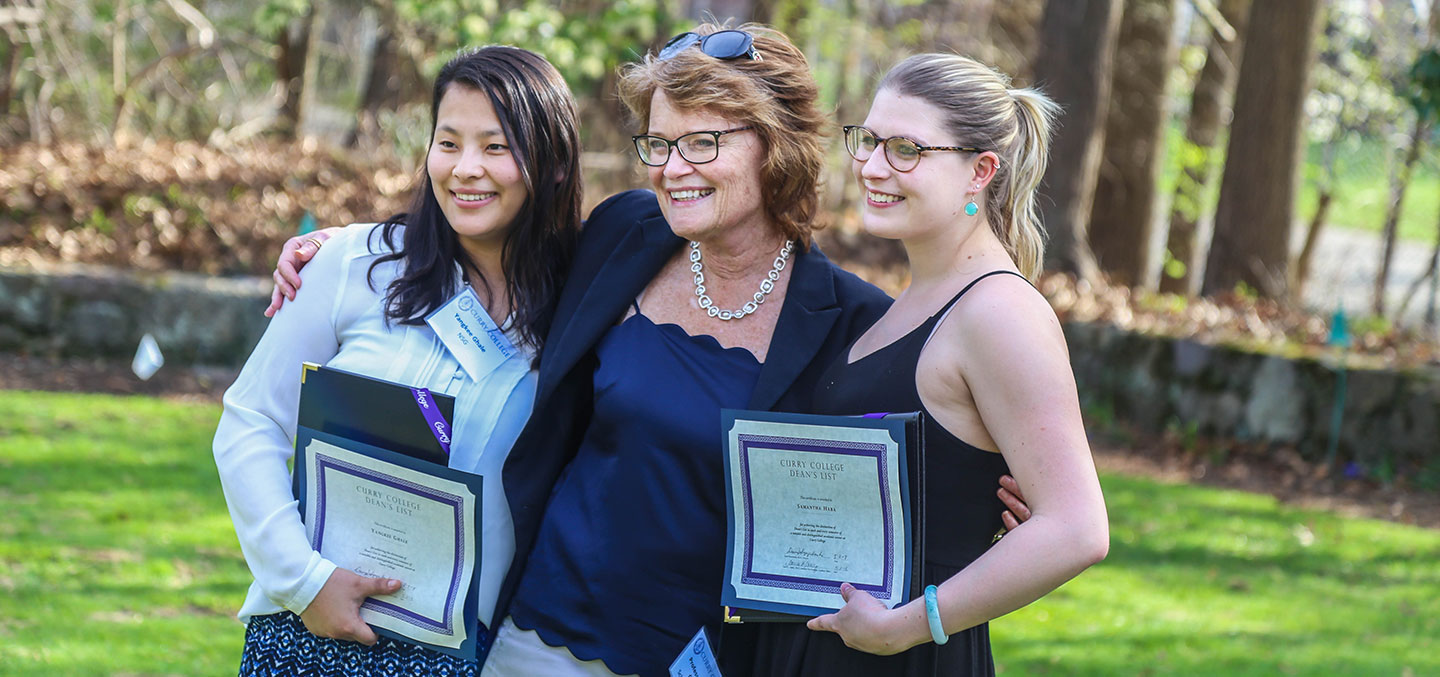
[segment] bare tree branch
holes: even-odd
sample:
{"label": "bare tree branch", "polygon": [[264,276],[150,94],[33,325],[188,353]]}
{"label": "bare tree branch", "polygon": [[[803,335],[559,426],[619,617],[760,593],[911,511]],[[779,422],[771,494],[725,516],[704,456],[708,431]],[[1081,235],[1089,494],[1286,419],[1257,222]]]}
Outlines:
{"label": "bare tree branch", "polygon": [[48,145],[52,142],[53,131],[51,127],[51,108],[50,103],[55,87],[56,72],[47,51],[41,48],[44,42],[40,32],[40,23],[22,24],[24,34],[34,53],[35,71],[41,82],[40,88],[33,93],[26,91],[25,97],[28,110],[27,114],[31,139],[42,145]]}
{"label": "bare tree branch", "polygon": [[32,25],[40,23],[43,15],[41,11],[37,8],[31,7],[4,7],[0,9],[0,25]]}
{"label": "bare tree branch", "polygon": [[[195,29],[196,33],[194,41],[187,40],[185,44],[172,48],[150,63],[126,83],[123,89],[117,89],[115,97],[115,122],[114,135],[118,137],[129,125],[132,108],[132,94],[139,88],[147,85],[157,72],[162,68],[169,72],[172,79],[178,78],[171,68],[178,62],[195,54],[213,50],[216,46],[216,32],[212,23],[197,9],[182,0],[165,0],[177,17]],[[153,31],[153,23],[143,22],[152,40],[160,48],[160,41]]]}
{"label": "bare tree branch", "polygon": [[1237,37],[1237,31],[1226,19],[1224,15],[1211,0],[1190,0],[1191,4],[1210,26],[1220,40],[1227,43],[1234,41]]}
{"label": "bare tree branch", "polygon": [[125,89],[128,69],[128,28],[130,9],[130,4],[128,0],[120,0],[116,12],[115,18],[112,24],[112,91],[118,92]]}
{"label": "bare tree branch", "polygon": [[180,19],[188,23],[197,30],[196,42],[201,49],[208,49],[214,44],[216,31],[212,23],[197,9],[183,0],[166,0],[170,7]]}

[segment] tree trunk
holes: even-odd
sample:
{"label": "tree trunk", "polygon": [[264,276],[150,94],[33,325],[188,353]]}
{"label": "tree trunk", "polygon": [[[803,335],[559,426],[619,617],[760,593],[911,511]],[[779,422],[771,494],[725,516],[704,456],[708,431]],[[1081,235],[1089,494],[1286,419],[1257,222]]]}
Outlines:
{"label": "tree trunk", "polygon": [[1215,222],[1215,230],[1204,277],[1203,294],[1210,295],[1230,290],[1243,281],[1268,298],[1285,297],[1291,228],[1301,148],[1303,109],[1319,15],[1319,0],[1256,1],[1251,8],[1235,100],[1235,106]]}
{"label": "tree trunk", "polygon": [[1383,316],[1385,311],[1385,293],[1398,233],[1398,221],[1402,213],[1405,196],[1423,147],[1428,125],[1423,117],[1417,117],[1409,148],[1401,168],[1391,186],[1391,193],[1383,228],[1384,241],[1379,269],[1372,292],[1372,313],[1377,316]]}
{"label": "tree trunk", "polygon": [[1029,83],[1034,80],[1035,59],[1038,48],[1038,32],[1046,4],[1045,0],[1004,0],[993,5],[988,24],[985,28],[991,63],[1004,72],[1011,74],[1016,80]]}
{"label": "tree trunk", "polygon": [[1110,275],[1112,281],[1129,286],[1145,285],[1151,269],[1150,253],[1157,195],[1156,187],[1164,155],[1164,133],[1167,120],[1166,83],[1176,57],[1174,30],[1176,0],[1132,0],[1127,3],[1119,27],[1102,155],[1089,225],[1089,241],[1100,269]]}
{"label": "tree trunk", "polygon": [[0,114],[9,115],[12,101],[15,97],[14,92],[14,83],[21,60],[21,54],[24,47],[23,43],[15,38],[10,30],[0,31],[0,38],[4,39],[5,53],[5,61],[3,70],[0,74]]}
{"label": "tree trunk", "polygon": [[128,39],[129,5],[128,0],[121,0],[117,5],[113,22],[112,51],[112,91],[119,93],[127,90],[128,68]]}
{"label": "tree trunk", "polygon": [[280,88],[281,99],[275,129],[283,137],[294,139],[299,127],[303,78],[314,17],[315,6],[311,2],[304,15],[280,31],[276,39],[279,48],[275,66],[277,84]]}
{"label": "tree trunk", "polygon": [[752,3],[752,16],[751,21],[768,25],[774,24],[773,23],[779,0],[754,0]]}
{"label": "tree trunk", "polygon": [[1035,64],[1035,80],[1065,111],[1050,151],[1050,164],[1042,183],[1041,218],[1051,237],[1046,253],[1046,268],[1070,273],[1088,279],[1096,275],[1096,264],[1088,243],[1087,230],[1102,145],[1116,35],[1121,12],[1120,0],[1051,0],[1046,6],[1038,39],[1041,46]]}
{"label": "tree trunk", "polygon": [[1304,285],[1308,278],[1314,251],[1322,232],[1333,198],[1333,188],[1326,186],[1319,192],[1316,210],[1307,229],[1306,236],[1301,251],[1296,260],[1296,270],[1292,279],[1292,285],[1291,289],[1293,300],[1297,302],[1301,300]]}
{"label": "tree trunk", "polygon": [[[1426,269],[1422,274],[1412,281],[1411,285],[1407,289],[1396,312],[1396,324],[1398,325],[1403,318],[1413,299],[1426,281],[1431,279],[1437,273],[1437,265],[1440,265],[1440,237],[1438,237]],[[1426,326],[1430,328],[1434,309],[1432,301],[1426,312]],[[1439,230],[1436,235],[1440,235]]]}
{"label": "tree trunk", "polygon": [[1428,301],[1424,317],[1424,327],[1432,332],[1436,329],[1437,299],[1440,295],[1440,271],[1437,271],[1437,266],[1440,266],[1440,224],[1437,224],[1436,241],[1432,251],[1430,266],[1430,284]]}
{"label": "tree trunk", "polygon": [[26,109],[25,117],[29,123],[30,139],[42,146],[50,146],[54,137],[52,99],[60,76],[51,60],[50,51],[38,25],[45,17],[44,13],[36,10],[25,16],[12,15],[8,20],[7,32],[11,31],[10,25],[15,25],[12,33],[12,42],[18,49],[21,43],[15,36],[23,32],[25,42],[30,48],[35,77],[40,81],[39,88],[25,90],[21,93]]}
{"label": "tree trunk", "polygon": [[1411,283],[1403,297],[1401,304],[1396,312],[1397,325],[1404,316],[1411,302],[1427,279],[1431,281],[1430,287],[1431,292],[1424,316],[1424,326],[1428,329],[1433,329],[1435,316],[1435,284],[1437,272],[1440,272],[1440,221],[1436,224],[1436,240],[1426,270]]}
{"label": "tree trunk", "polygon": [[374,4],[377,11],[378,25],[375,42],[371,50],[370,68],[361,96],[355,126],[347,135],[342,145],[354,148],[363,140],[374,140],[380,133],[378,120],[379,112],[384,109],[395,109],[400,99],[400,93],[404,88],[396,75],[395,63],[400,56],[397,44],[398,19],[392,0],[377,0]]}
{"label": "tree trunk", "polygon": [[320,45],[326,24],[324,0],[310,0],[310,7],[307,19],[308,27],[307,31],[308,43],[305,48],[305,57],[297,97],[298,103],[296,135],[305,130],[307,120],[313,117],[319,72]]}
{"label": "tree trunk", "polygon": [[1172,257],[1184,265],[1180,275],[1161,275],[1159,288],[1162,292],[1188,295],[1194,292],[1199,277],[1196,272],[1200,263],[1198,225],[1203,214],[1207,190],[1217,164],[1216,144],[1225,114],[1230,105],[1238,72],[1250,0],[1222,0],[1219,9],[1221,16],[1234,30],[1233,39],[1227,40],[1213,28],[1205,63],[1197,77],[1186,127],[1186,142],[1189,146],[1172,202],[1166,248]]}
{"label": "tree trunk", "polygon": [[1304,290],[1309,278],[1314,251],[1325,228],[1328,216],[1328,212],[1334,197],[1336,178],[1336,164],[1338,157],[1338,146],[1345,133],[1344,121],[1351,102],[1343,100],[1340,110],[1336,116],[1336,128],[1324,146],[1324,158],[1320,169],[1321,173],[1317,187],[1318,198],[1316,211],[1307,230],[1304,244],[1294,263],[1295,271],[1291,278],[1290,294],[1293,302],[1300,303],[1304,297]]}

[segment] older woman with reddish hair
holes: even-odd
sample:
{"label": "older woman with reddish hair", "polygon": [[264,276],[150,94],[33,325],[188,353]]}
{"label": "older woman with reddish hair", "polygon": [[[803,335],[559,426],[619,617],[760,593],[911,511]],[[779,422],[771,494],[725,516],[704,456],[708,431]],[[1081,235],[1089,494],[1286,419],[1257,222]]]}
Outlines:
{"label": "older woman with reddish hair", "polygon": [[[506,480],[549,482],[537,469],[568,461],[539,524],[516,594],[486,667],[486,674],[661,674],[701,625],[717,631],[726,536],[719,408],[807,410],[820,370],[889,305],[885,294],[835,266],[810,245],[828,121],[817,105],[817,88],[802,52],[780,33],[754,26],[728,31],[704,24],[622,72],[621,97],[639,121],[636,147],[654,192],[635,191],[613,197],[595,209],[588,220],[541,367],[541,398],[531,428],[551,443],[530,448],[523,435],[507,468]],[[545,395],[551,383],[592,396],[579,405]],[[562,432],[577,408],[591,406],[588,425]]]}

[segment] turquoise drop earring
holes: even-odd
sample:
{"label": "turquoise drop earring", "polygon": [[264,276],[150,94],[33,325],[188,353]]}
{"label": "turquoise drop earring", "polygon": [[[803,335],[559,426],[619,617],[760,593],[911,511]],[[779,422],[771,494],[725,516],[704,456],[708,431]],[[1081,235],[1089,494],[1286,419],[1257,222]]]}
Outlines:
{"label": "turquoise drop earring", "polygon": [[968,216],[975,216],[978,212],[978,206],[972,198],[964,207],[965,214]]}

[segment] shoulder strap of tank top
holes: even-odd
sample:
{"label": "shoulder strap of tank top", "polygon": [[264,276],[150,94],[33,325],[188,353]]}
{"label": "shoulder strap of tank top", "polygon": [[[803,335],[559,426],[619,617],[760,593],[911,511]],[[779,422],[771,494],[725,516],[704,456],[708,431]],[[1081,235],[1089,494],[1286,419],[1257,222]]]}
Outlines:
{"label": "shoulder strap of tank top", "polygon": [[991,276],[1006,274],[1013,275],[1024,280],[1029,284],[1029,280],[1015,271],[1005,270],[995,270],[983,274],[977,277],[969,283],[936,313],[931,318],[937,318],[942,316],[972,288],[981,281]]}
{"label": "shoulder strap of tank top", "polygon": [[980,275],[969,283],[935,314],[929,319],[930,328],[922,348],[927,344],[941,322],[952,307],[957,302],[973,287],[985,278],[1003,274],[1015,275],[1030,284],[1028,279],[1016,272],[1007,270],[996,270]]}

